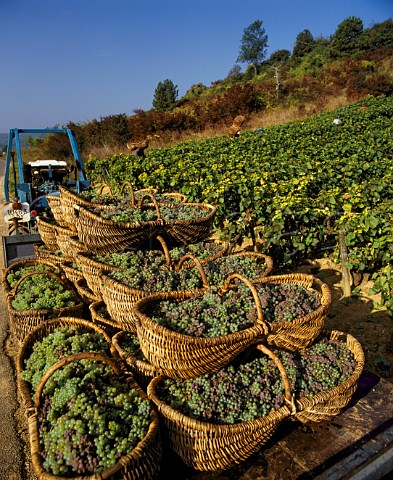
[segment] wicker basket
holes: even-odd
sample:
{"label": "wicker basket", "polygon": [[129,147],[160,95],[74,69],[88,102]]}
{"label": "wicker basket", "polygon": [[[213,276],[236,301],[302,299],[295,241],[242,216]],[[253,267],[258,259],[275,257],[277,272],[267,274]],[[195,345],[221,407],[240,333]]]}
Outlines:
{"label": "wicker basket", "polygon": [[323,331],[322,334],[331,339],[344,341],[356,360],[356,367],[350,378],[335,387],[317,394],[312,397],[305,397],[301,398],[296,401],[296,408],[297,412],[295,418],[303,423],[327,421],[331,421],[333,417],[341,413],[342,409],[347,406],[357,388],[359,378],[363,371],[365,362],[364,353],[360,344],[352,335],[335,330],[330,331]]}
{"label": "wicker basket", "polygon": [[98,215],[81,206],[75,206],[76,224],[79,238],[86,247],[88,252],[98,254],[114,253],[128,247],[139,247],[148,239],[163,232],[164,223],[160,215],[158,205],[151,195],[145,195],[141,201],[141,206],[145,197],[150,197],[155,205],[157,213],[157,220],[137,223],[117,222],[107,219],[103,219]]}
{"label": "wicker basket", "polygon": [[49,195],[48,194],[46,198],[54,218],[59,226],[67,227],[67,223],[65,219],[64,219],[61,199],[60,196]]}
{"label": "wicker basket", "polygon": [[40,235],[42,241],[45,245],[50,251],[56,251],[60,249],[57,241],[55,228],[56,224],[52,221],[41,216],[37,216],[37,224],[38,232]]}
{"label": "wicker basket", "polygon": [[[151,417],[149,429],[145,436],[131,452],[121,458],[111,467],[98,474],[69,477],[59,477],[43,470],[39,432],[38,413],[40,412],[42,392],[47,381],[55,371],[70,363],[84,359],[90,359],[100,361],[109,365],[117,376],[123,376],[118,363],[106,356],[101,354],[90,352],[71,355],[61,360],[51,367],[43,376],[37,388],[34,400],[37,413],[28,416],[28,423],[31,453],[33,467],[38,480],[57,480],[66,479],[83,480],[104,479],[113,480],[117,479],[128,480],[149,480],[158,479],[162,454],[162,449],[160,437],[158,415],[155,410],[151,409]],[[142,389],[133,381],[132,377],[123,378],[130,386],[136,390],[138,395],[144,399],[147,398]]]}
{"label": "wicker basket", "polygon": [[164,377],[160,376],[154,378],[147,387],[148,396],[156,405],[165,425],[171,448],[181,457],[185,464],[199,471],[208,471],[212,472],[226,470],[244,461],[252,454],[260,450],[271,437],[279,425],[292,414],[294,406],[287,376],[280,360],[269,350],[261,345],[260,349],[272,358],[280,373],[284,382],[285,390],[285,399],[287,404],[263,417],[231,425],[219,425],[193,419],[173,409],[157,396],[157,388]]}
{"label": "wicker basket", "polygon": [[113,336],[120,331],[119,325],[114,321],[110,317],[109,313],[102,315],[101,309],[106,309],[105,303],[101,299],[90,304],[89,308],[91,316],[91,321],[98,326],[106,331],[109,335]]}
{"label": "wicker basket", "polygon": [[102,281],[101,274],[102,269],[108,271],[122,270],[118,267],[112,267],[100,262],[92,257],[89,253],[79,253],[75,255],[75,260],[82,270],[83,276],[86,280],[88,286],[97,298],[98,299],[102,299],[101,288]]}
{"label": "wicker basket", "polygon": [[83,274],[81,270],[75,267],[73,262],[66,262],[62,264],[62,269],[65,275],[70,282],[75,285],[76,281],[84,278]]}
{"label": "wicker basket", "polygon": [[80,297],[85,304],[89,305],[94,302],[96,302],[101,299],[97,297],[91,290],[88,286],[85,278],[83,277],[78,279],[77,279],[75,283],[75,287]]}
{"label": "wicker basket", "polygon": [[52,262],[48,260],[36,259],[26,259],[24,260],[17,261],[8,267],[3,269],[2,283],[5,294],[7,296],[13,292],[13,288],[7,279],[8,275],[20,269],[28,267],[33,267],[37,270],[39,266],[44,266],[48,268],[43,268],[43,270],[50,270],[56,273],[61,275],[62,270],[59,266]]}
{"label": "wicker basket", "polygon": [[[136,332],[136,318],[133,306],[141,299],[152,295],[152,292],[145,291],[133,288],[123,284],[109,277],[106,271],[101,271],[100,275],[102,279],[101,288],[101,296],[106,305],[111,318],[117,322],[122,330],[132,332]],[[177,269],[182,268],[182,264],[188,259],[195,262],[200,273],[203,286],[206,290],[208,286],[205,274],[202,267],[196,258],[191,255],[185,255],[178,264]]]}
{"label": "wicker basket", "polygon": [[85,247],[82,243],[78,241],[78,239],[73,230],[67,227],[55,226],[55,235],[57,244],[63,255],[73,258],[77,252],[81,251],[85,251]]}
{"label": "wicker basket", "polygon": [[274,322],[269,323],[269,332],[266,339],[269,345],[292,351],[302,348],[308,347],[320,333],[324,326],[327,311],[331,303],[331,293],[328,285],[312,275],[308,274],[295,273],[272,276],[268,276],[258,279],[258,284],[262,285],[270,283],[278,284],[285,283],[301,286],[308,290],[318,294],[321,305],[314,311],[302,317],[298,317],[289,322],[286,321]]}
{"label": "wicker basket", "polygon": [[48,261],[60,267],[65,263],[68,263],[73,261],[72,257],[68,257],[62,254],[59,250],[55,252],[49,250],[44,246],[39,246],[38,244],[34,244],[34,250],[35,258],[40,261],[45,260],[43,261]]}
{"label": "wicker basket", "polygon": [[134,376],[137,382],[145,389],[152,379],[161,373],[148,362],[148,361],[138,358],[134,355],[123,348],[123,341],[126,334],[137,335],[132,333],[123,331],[118,331],[112,338],[112,342],[118,353],[121,359],[124,361],[128,368]]}
{"label": "wicker basket", "polygon": [[[68,307],[64,307],[59,309],[48,309],[36,310],[32,309],[28,310],[15,310],[12,305],[12,302],[16,297],[20,284],[28,277],[38,274],[50,275],[62,284],[68,286],[65,281],[61,278],[52,272],[46,271],[33,271],[35,272],[30,272],[21,277],[15,285],[13,293],[7,297],[7,305],[11,330],[19,341],[23,341],[28,333],[37,326],[50,319],[50,318],[67,316],[80,317],[83,313],[83,302],[80,300],[75,292],[76,305]],[[68,285],[71,290],[71,285]]]}
{"label": "wicker basket", "polygon": [[207,213],[204,217],[187,220],[181,220],[165,221],[165,231],[174,241],[185,244],[196,243],[205,240],[210,236],[215,216],[217,210],[215,206],[204,203],[184,203],[184,205],[202,208]]}
{"label": "wicker basket", "polygon": [[30,382],[24,381],[20,374],[25,368],[25,363],[31,355],[33,351],[34,344],[43,340],[48,334],[52,333],[57,329],[63,327],[72,327],[79,328],[102,335],[108,344],[111,352],[116,358],[120,360],[117,349],[115,349],[110,336],[98,325],[84,319],[73,317],[63,317],[46,321],[33,329],[26,336],[20,346],[16,360],[16,374],[18,390],[22,398],[24,406],[28,414],[34,406],[34,403],[31,394]]}
{"label": "wicker basket", "polygon": [[[229,276],[223,291],[228,291],[231,281],[236,278],[242,280],[251,290],[258,313],[258,318],[254,326],[226,335],[215,337],[203,338],[186,335],[175,332],[159,324],[150,318],[149,314],[156,304],[167,299],[177,302],[181,302],[195,295],[197,291],[182,291],[163,294],[150,295],[137,302],[134,307],[134,313],[137,318],[136,324],[137,328],[137,333],[142,351],[146,358],[151,364],[165,375],[172,378],[194,378],[206,373],[211,373],[221,368],[249,346],[265,338],[268,332],[268,327],[263,319],[263,314],[257,292],[249,280],[235,273]],[[198,291],[202,297],[207,289]]]}
{"label": "wicker basket", "polygon": [[75,223],[76,219],[74,211],[74,205],[81,205],[87,207],[95,205],[91,201],[86,200],[70,190],[63,186],[59,186],[61,205],[63,216],[65,222],[65,226],[74,231],[74,235],[77,232]]}
{"label": "wicker basket", "polygon": [[[75,260],[81,267],[84,276],[90,289],[93,291],[97,298],[102,299],[102,271],[110,272],[122,270],[120,267],[110,266],[95,259],[88,253],[80,253],[75,255]],[[167,245],[162,237],[156,235],[155,239],[160,243],[168,266],[170,266],[171,262]]]}

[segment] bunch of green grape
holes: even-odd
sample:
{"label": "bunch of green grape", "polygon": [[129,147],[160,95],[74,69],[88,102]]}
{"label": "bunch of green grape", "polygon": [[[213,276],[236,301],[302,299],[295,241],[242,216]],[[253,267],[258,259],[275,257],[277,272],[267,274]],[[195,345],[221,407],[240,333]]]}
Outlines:
{"label": "bunch of green grape", "polygon": [[[176,410],[191,418],[216,424],[232,424],[256,419],[267,415],[284,405],[284,384],[277,366],[270,357],[256,353],[243,362],[229,365],[214,373],[203,375],[194,379],[180,380],[165,378],[159,385],[157,391],[159,398]],[[286,370],[291,387],[297,398],[311,396],[339,385],[351,376],[356,366],[356,360],[344,342],[321,338],[312,347],[295,352],[274,352],[282,361]]]}
{"label": "bunch of green grape", "polygon": [[72,326],[60,326],[39,341],[34,342],[30,356],[24,361],[24,369],[21,373],[21,378],[30,383],[32,392],[34,392],[42,376],[54,363],[67,356],[82,352],[99,352],[109,355],[110,351],[108,343],[101,334],[87,330],[82,327]]}
{"label": "bunch of green grape", "polygon": [[[248,287],[243,284],[239,284],[236,289],[230,290],[224,295],[220,295],[215,288],[211,288],[202,296],[196,294],[181,302],[169,300],[162,301],[156,305],[151,315],[152,320],[169,329],[182,334],[199,337],[213,337],[221,335],[227,335],[253,326],[257,320],[257,310],[254,299]],[[267,284],[256,284],[258,296],[261,301],[264,320],[269,322],[292,321],[296,318],[301,317],[315,310],[320,304],[320,299],[316,292],[308,290],[301,286],[294,284]]]}
{"label": "bunch of green grape", "polygon": [[144,400],[133,386],[117,377],[107,364],[87,359],[71,363],[54,373],[44,388],[42,403],[38,416],[41,452],[44,469],[52,474],[69,476],[98,474],[111,467],[122,457],[133,450],[145,436],[149,428],[151,409],[148,400]]}
{"label": "bunch of green grape", "polygon": [[52,267],[48,265],[38,263],[30,266],[21,266],[10,271],[7,275],[7,281],[10,287],[13,288],[19,279],[26,274],[34,271],[47,270],[51,271],[59,275],[59,269]]}
{"label": "bunch of green grape", "polygon": [[51,310],[74,306],[79,302],[75,293],[71,288],[49,275],[43,274],[35,274],[23,280],[19,286],[16,294],[11,303],[14,310]]}

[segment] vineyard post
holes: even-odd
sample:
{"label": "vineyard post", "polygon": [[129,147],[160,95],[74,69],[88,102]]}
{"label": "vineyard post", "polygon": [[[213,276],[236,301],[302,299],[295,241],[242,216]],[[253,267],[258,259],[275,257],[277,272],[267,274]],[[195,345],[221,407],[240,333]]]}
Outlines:
{"label": "vineyard post", "polygon": [[343,297],[351,297],[351,280],[350,273],[349,269],[347,265],[347,247],[345,241],[345,237],[344,233],[340,232],[338,236],[339,238],[340,251],[342,268],[342,281]]}

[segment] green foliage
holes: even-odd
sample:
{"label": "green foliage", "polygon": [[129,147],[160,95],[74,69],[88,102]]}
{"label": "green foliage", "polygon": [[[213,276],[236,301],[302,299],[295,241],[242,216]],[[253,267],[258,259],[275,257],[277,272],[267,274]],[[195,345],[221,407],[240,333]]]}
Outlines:
{"label": "green foliage", "polygon": [[315,45],[315,41],[313,36],[309,30],[305,29],[297,35],[295,43],[292,54],[294,58],[299,58],[311,52]]}
{"label": "green foliage", "polygon": [[358,52],[360,47],[359,39],[363,31],[363,21],[358,17],[353,16],[347,18],[340,23],[332,36],[330,44],[330,50],[331,56],[335,58],[353,54]]}
{"label": "green foliage", "polygon": [[291,53],[290,51],[285,49],[281,49],[276,51],[272,53],[269,59],[266,63],[270,65],[275,65],[286,61],[290,59]]}
{"label": "green foliage", "polygon": [[263,23],[261,20],[257,20],[244,29],[241,41],[240,51],[237,60],[239,62],[251,64],[254,66],[255,74],[257,74],[257,69],[258,67],[266,56],[267,50],[267,46],[268,37],[263,27]]}
{"label": "green foliage", "polygon": [[[217,205],[215,225],[227,238],[256,236],[264,245],[265,253],[272,255],[276,265],[293,265],[322,248],[336,249],[336,237],[331,235],[326,227],[334,219],[337,228],[346,230],[350,261],[353,268],[372,272],[384,266],[388,260],[384,253],[393,240],[389,220],[391,214],[393,149],[392,138],[393,97],[377,97],[369,97],[357,103],[304,120],[267,128],[260,132],[245,132],[234,140],[226,136],[197,142],[191,141],[150,152],[142,167],[130,156],[91,160],[89,175],[93,180],[100,169],[105,168],[116,183],[130,178],[136,188],[155,187],[162,191],[178,191],[187,195],[190,201],[204,201]],[[332,120],[338,117],[343,121],[340,125],[333,125]]]}
{"label": "green foliage", "polygon": [[175,107],[178,95],[178,90],[171,80],[167,79],[165,81],[159,82],[155,90],[154,97],[152,104],[154,108],[158,111],[167,111],[171,110]]}

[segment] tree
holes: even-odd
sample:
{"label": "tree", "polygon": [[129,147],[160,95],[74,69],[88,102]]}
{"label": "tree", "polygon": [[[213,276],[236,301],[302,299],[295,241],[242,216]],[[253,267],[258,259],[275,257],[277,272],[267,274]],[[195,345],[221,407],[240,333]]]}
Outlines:
{"label": "tree", "polygon": [[308,53],[310,53],[315,45],[315,41],[313,36],[309,30],[305,29],[297,35],[295,43],[293,50],[293,58],[299,58],[304,56]]}
{"label": "tree", "polygon": [[267,62],[270,65],[275,65],[286,61],[290,59],[291,53],[290,51],[285,49],[281,49],[276,51],[272,53]]}
{"label": "tree", "polygon": [[175,86],[171,80],[167,79],[165,81],[159,82],[155,90],[154,97],[152,104],[154,109],[158,111],[168,111],[174,108],[177,102],[178,92],[177,85]]}
{"label": "tree", "polygon": [[251,64],[254,68],[255,76],[258,72],[258,68],[266,56],[267,52],[267,46],[268,37],[265,30],[262,26],[263,22],[261,20],[257,20],[244,29],[241,41],[240,51],[237,60],[239,62]]}
{"label": "tree", "polygon": [[351,16],[347,18],[339,24],[335,32],[331,38],[330,49],[332,57],[338,57],[357,53],[359,46],[359,38],[363,31],[363,21],[358,17]]}

